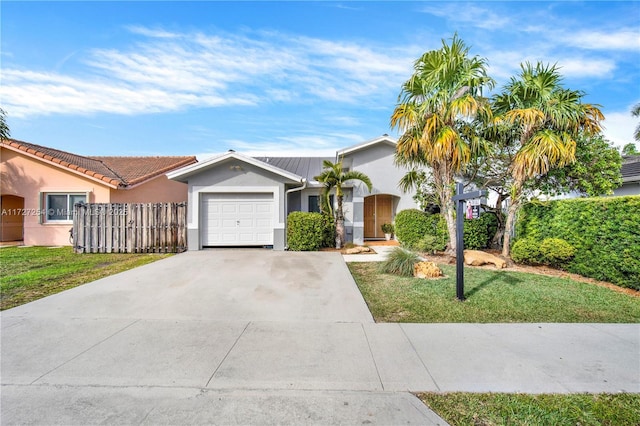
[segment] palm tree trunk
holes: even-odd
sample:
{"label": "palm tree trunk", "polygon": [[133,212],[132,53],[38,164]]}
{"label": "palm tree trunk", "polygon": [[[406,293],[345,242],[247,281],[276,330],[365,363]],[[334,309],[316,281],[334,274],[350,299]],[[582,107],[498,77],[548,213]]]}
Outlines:
{"label": "palm tree trunk", "polygon": [[345,232],[344,224],[343,205],[343,196],[338,194],[337,198],[336,221],[336,248],[340,249],[344,246]]}
{"label": "palm tree trunk", "polygon": [[509,207],[506,221],[505,226],[503,242],[502,253],[503,256],[508,257],[510,256],[510,250],[511,236],[513,232],[517,212],[520,206],[522,189],[523,182],[516,181],[514,184],[514,190],[511,197],[511,203]]}
{"label": "palm tree trunk", "polygon": [[494,249],[500,249],[502,246],[502,241],[505,231],[505,222],[504,217],[502,213],[502,206],[504,199],[503,194],[499,193],[496,203],[495,210],[493,210],[496,216],[498,224],[496,231],[491,240],[490,247]]}
{"label": "palm tree trunk", "polygon": [[440,197],[441,211],[444,216],[447,226],[449,237],[449,242],[445,251],[445,253],[452,256],[456,256],[456,221],[454,215],[454,206],[452,200],[452,191],[450,186],[445,186],[441,192],[440,190]]}

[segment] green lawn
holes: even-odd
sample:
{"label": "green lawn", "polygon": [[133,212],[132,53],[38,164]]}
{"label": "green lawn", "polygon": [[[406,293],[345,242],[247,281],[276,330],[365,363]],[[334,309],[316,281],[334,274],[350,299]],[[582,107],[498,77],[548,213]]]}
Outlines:
{"label": "green lawn", "polygon": [[8,247],[0,249],[0,310],[8,309],[89,282],[170,256],[170,254],[74,254],[71,247],[52,248],[44,247]]}
{"label": "green lawn", "polygon": [[378,263],[348,263],[349,267],[361,292],[377,322],[445,323],[543,322],[580,323],[640,323],[640,298],[591,284],[577,282],[570,279],[492,269],[465,268],[465,302],[458,302],[455,297],[455,265],[439,265],[447,278],[429,280],[378,273]]}
{"label": "green lawn", "polygon": [[516,394],[430,393],[422,393],[417,396],[452,426],[461,425],[548,425],[558,426],[591,425],[636,426],[640,424],[640,394],[574,394],[568,395],[550,394],[536,395]]}

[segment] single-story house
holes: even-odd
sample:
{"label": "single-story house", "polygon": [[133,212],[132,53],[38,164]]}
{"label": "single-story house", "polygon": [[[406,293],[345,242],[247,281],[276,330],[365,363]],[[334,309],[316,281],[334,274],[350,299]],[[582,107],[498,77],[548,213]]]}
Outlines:
{"label": "single-story house", "polygon": [[352,181],[345,191],[344,203],[346,239],[360,245],[368,240],[385,238],[380,225],[394,221],[396,213],[404,209],[417,207],[412,193],[403,193],[398,186],[400,179],[408,171],[394,164],[396,141],[387,135],[339,150],[334,157],[252,157],[231,151],[198,163],[187,166],[167,174],[170,180],[186,183],[188,187],[188,244],[190,250],[199,250],[205,247],[226,246],[271,246],[278,251],[286,248],[286,216],[293,211],[319,211],[319,196],[323,185],[313,178],[321,173],[323,160],[337,161],[342,159],[344,169],[360,171],[369,177],[373,185],[371,193],[360,181]]}
{"label": "single-story house", "polygon": [[622,186],[614,190],[614,195],[617,196],[636,195],[640,195],[640,156],[623,156],[623,159],[621,169],[622,180],[623,180]]}
{"label": "single-story house", "polygon": [[72,223],[73,205],[78,202],[105,203],[128,203],[183,202],[187,200],[187,185],[167,179],[166,173],[197,162],[194,156],[115,157],[83,156],[13,139],[0,140],[0,183],[1,215],[0,241],[16,241],[23,240],[25,245],[69,245],[69,233]]}

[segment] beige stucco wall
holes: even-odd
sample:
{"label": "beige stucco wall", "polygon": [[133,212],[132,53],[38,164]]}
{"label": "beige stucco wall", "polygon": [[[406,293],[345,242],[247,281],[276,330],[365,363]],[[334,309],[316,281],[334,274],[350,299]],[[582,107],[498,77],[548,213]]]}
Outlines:
{"label": "beige stucco wall", "polygon": [[0,194],[14,195],[24,198],[24,245],[69,245],[69,230],[73,227],[71,223],[56,224],[48,223],[38,215],[45,206],[41,206],[40,192],[80,192],[89,194],[88,202],[109,202],[110,194],[109,188],[101,184],[40,160],[31,158],[6,148],[0,148]]}
{"label": "beige stucco wall", "polygon": [[186,202],[188,195],[188,185],[184,183],[169,180],[165,175],[161,175],[151,180],[127,190],[121,190],[111,189],[111,203],[158,203],[181,202]]}

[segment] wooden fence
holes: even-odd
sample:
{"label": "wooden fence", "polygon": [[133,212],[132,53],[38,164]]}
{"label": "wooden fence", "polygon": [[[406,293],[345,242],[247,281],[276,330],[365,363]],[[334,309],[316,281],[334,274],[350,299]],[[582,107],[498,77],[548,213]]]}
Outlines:
{"label": "wooden fence", "polygon": [[75,253],[173,253],[182,252],[187,249],[186,226],[187,203],[79,203],[74,206],[74,216],[72,234],[73,245]]}

